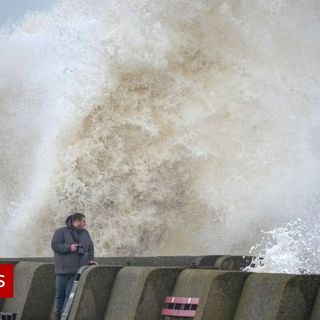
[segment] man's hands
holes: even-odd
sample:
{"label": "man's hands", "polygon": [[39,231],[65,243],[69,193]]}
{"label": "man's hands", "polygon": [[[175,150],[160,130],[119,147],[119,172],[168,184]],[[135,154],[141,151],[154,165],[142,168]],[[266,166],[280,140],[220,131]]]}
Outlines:
{"label": "man's hands", "polygon": [[72,244],[71,245],[71,252],[77,252],[78,248],[78,244],[76,243]]}
{"label": "man's hands", "polygon": [[[71,247],[71,252],[77,252],[79,244],[77,243],[73,243],[75,244],[71,244],[70,249]],[[89,263],[89,265],[98,265],[98,263],[94,260],[90,260]]]}

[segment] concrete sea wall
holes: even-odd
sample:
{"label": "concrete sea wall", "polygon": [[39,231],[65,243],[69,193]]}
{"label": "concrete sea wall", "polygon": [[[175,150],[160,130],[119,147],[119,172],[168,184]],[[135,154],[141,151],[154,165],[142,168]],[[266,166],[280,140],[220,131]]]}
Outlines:
{"label": "concrete sea wall", "polygon": [[[162,316],[161,311],[165,306],[165,296],[200,298],[194,319],[200,320],[313,320],[320,319],[320,275],[252,274],[238,270],[245,260],[241,257],[219,256],[205,256],[203,257],[139,257],[99,258],[99,266],[90,266],[82,273],[68,318],[74,320],[174,320],[182,318]],[[0,263],[15,263],[15,297],[11,299],[0,299],[0,312],[17,312],[17,320],[31,320],[54,319],[54,270],[51,258],[28,258],[24,259],[1,259]]]}

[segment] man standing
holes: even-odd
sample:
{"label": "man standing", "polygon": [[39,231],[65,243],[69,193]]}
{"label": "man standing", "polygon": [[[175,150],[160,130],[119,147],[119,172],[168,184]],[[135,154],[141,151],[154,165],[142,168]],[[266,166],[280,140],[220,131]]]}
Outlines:
{"label": "man standing", "polygon": [[94,246],[88,231],[86,229],[86,223],[85,216],[80,213],[75,213],[66,218],[66,226],[58,229],[55,232],[52,239],[51,246],[54,252],[54,259],[56,279],[55,285],[56,289],[56,316],[59,320],[69,297],[77,271],[81,266],[91,264],[97,264],[94,260]]}

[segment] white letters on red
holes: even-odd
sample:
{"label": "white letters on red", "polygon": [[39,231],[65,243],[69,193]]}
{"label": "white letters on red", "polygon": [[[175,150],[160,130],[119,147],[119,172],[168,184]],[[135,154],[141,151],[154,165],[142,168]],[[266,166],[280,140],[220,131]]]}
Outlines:
{"label": "white letters on red", "polygon": [[5,287],[6,284],[4,280],[1,279],[1,278],[5,278],[5,275],[0,275],[0,287],[1,288]]}

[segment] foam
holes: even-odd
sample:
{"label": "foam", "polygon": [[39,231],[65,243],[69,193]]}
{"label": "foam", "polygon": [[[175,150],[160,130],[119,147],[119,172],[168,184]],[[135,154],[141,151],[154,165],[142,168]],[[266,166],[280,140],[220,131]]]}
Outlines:
{"label": "foam", "polygon": [[319,112],[319,36],[318,1],[295,2],[277,1],[181,1],[131,1],[71,0],[60,2],[52,11],[29,15],[9,32],[1,32],[0,71],[0,125],[1,129],[0,216],[4,224],[0,237],[0,242],[9,244],[0,248],[0,254],[6,256],[49,255],[51,234],[71,209],[85,211],[98,255],[153,254],[245,254],[260,237],[260,230],[274,227],[293,218],[318,216],[319,164],[318,126]]}

